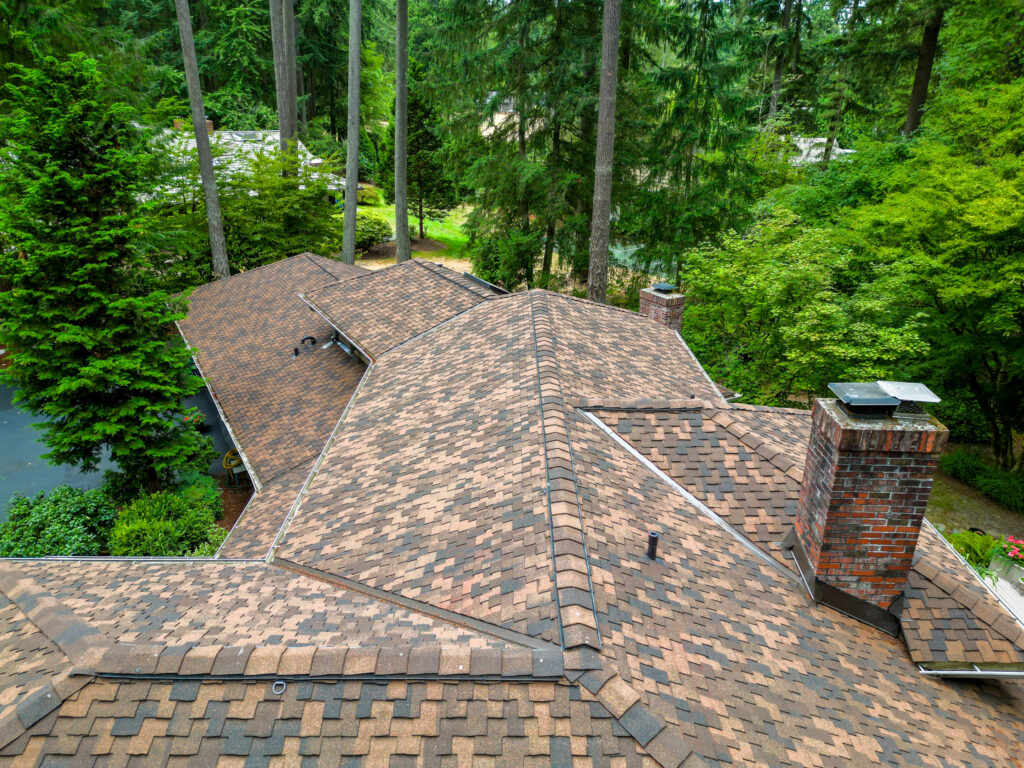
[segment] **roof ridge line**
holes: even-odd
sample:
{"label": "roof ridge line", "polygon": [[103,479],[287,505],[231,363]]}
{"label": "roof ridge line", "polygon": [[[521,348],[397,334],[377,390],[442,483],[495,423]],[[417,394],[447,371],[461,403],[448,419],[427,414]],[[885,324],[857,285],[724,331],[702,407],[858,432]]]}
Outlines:
{"label": "roof ridge line", "polygon": [[470,648],[463,645],[396,645],[374,646],[258,644],[214,644],[182,643],[172,644],[119,642],[111,645],[90,671],[97,677],[188,680],[197,682],[211,680],[344,679],[513,679],[523,681],[561,679],[564,674],[563,651],[557,648]]}
{"label": "roof ridge line", "polygon": [[[306,260],[332,278],[336,281],[341,281],[346,278],[339,278],[327,270],[322,264],[318,263],[311,257],[316,257],[322,259],[329,259],[333,261],[339,261],[328,257],[322,256],[319,254],[315,254],[309,251],[305,251],[298,255],[306,258]],[[354,263],[350,265],[343,261],[338,262],[354,268],[356,268]]]}
{"label": "roof ridge line", "polygon": [[601,642],[589,560],[583,529],[573,452],[551,322],[544,296],[531,291],[529,295],[540,407],[553,568],[556,603],[563,647],[569,649],[584,646],[600,650]]}
{"label": "roof ridge line", "polygon": [[479,619],[372,586],[352,579],[327,572],[286,559],[274,557],[267,561],[270,565],[348,590],[369,596],[379,601],[389,603],[411,611],[505,641],[529,648],[541,650],[563,650],[559,647],[540,638],[528,635]]}
{"label": "roof ridge line", "polygon": [[417,264],[422,268],[435,275],[478,297],[482,297],[486,300],[493,298],[494,294],[490,293],[486,294],[471,288],[455,280],[439,271],[440,269],[455,272],[443,266],[420,258],[412,258],[411,262]]}
{"label": "roof ridge line", "polygon": [[709,418],[739,440],[761,458],[792,479],[797,482],[802,482],[804,474],[802,466],[786,454],[783,449],[770,440],[752,431],[732,418],[730,414],[724,409],[711,409]]}
{"label": "roof ridge line", "polygon": [[[214,280],[192,288],[191,295],[200,289],[209,286],[218,284],[222,280],[258,272],[291,260],[296,260],[302,257],[317,256],[330,259],[329,257],[321,256],[310,251],[305,251],[252,268],[234,272],[234,273],[218,280]],[[348,266],[356,267],[356,265],[349,265],[336,259],[331,259],[332,261],[337,261]],[[335,281],[340,281],[351,278],[335,278]],[[355,275],[354,277],[359,277],[363,275]],[[319,265],[314,265],[322,269]]]}
{"label": "roof ridge line", "polygon": [[701,411],[711,407],[707,401],[695,397],[687,398],[640,398],[636,399],[616,398],[599,398],[587,398],[569,399],[569,406],[582,410],[621,411]]}

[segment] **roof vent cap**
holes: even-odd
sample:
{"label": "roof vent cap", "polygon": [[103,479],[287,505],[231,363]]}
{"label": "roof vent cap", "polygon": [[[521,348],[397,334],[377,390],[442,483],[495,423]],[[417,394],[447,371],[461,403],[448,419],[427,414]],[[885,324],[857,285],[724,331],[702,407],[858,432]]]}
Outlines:
{"label": "roof vent cap", "polygon": [[656,283],[652,286],[652,290],[662,293],[671,293],[676,291],[676,286],[673,284],[665,282]]}
{"label": "roof vent cap", "polygon": [[836,396],[841,409],[851,418],[864,419],[874,419],[897,418],[914,420],[928,418],[920,403],[937,403],[941,401],[930,389],[921,383],[908,382],[877,381],[860,383],[829,383],[829,388]]}

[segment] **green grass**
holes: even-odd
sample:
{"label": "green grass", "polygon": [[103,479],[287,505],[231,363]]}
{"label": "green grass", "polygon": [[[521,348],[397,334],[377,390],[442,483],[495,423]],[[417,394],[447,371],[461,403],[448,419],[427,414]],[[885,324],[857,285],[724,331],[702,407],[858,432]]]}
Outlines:
{"label": "green grass", "polygon": [[973,527],[979,528],[994,536],[1024,536],[1024,516],[1005,509],[978,491],[938,470],[936,475],[926,514],[931,522],[945,527],[946,532]]}
{"label": "green grass", "polygon": [[[460,255],[468,243],[468,238],[462,228],[469,211],[468,207],[463,206],[453,211],[442,221],[427,219],[425,223],[425,233],[428,239],[432,239],[445,244],[446,248],[442,251],[413,251],[413,256],[442,256],[446,258],[464,258]],[[393,203],[366,208],[384,216],[388,219],[394,229],[395,221],[395,209]],[[418,228],[418,220],[410,215],[410,223],[414,228]]]}

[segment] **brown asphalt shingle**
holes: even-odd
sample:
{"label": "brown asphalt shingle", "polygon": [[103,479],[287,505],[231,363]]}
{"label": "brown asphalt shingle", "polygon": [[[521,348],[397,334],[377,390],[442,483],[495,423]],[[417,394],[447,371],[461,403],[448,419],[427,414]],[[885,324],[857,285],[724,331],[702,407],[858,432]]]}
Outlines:
{"label": "brown asphalt shingle", "polygon": [[72,765],[110,765],[224,766],[347,765],[380,766],[453,765],[561,766],[580,765],[638,767],[645,764],[635,743],[595,700],[583,700],[577,688],[551,682],[505,683],[397,681],[375,683],[355,681],[291,683],[278,695],[269,683],[216,682],[114,681],[91,684],[67,700],[61,707],[0,752],[0,766],[20,765],[14,756],[61,755]]}
{"label": "brown asphalt shingle", "polygon": [[243,563],[208,560],[156,562],[121,560],[79,562],[70,570],[65,562],[26,561],[15,564],[0,562],[0,575],[13,572],[40,585],[62,605],[111,641],[131,643],[273,644],[396,645],[404,643],[490,645],[497,643],[494,638],[370,597],[259,562]]}
{"label": "brown asphalt shingle", "polygon": [[256,559],[265,559],[286,517],[316,462],[312,459],[296,468],[277,477],[265,484],[262,491],[253,495],[218,552],[219,558]]}
{"label": "brown asphalt shingle", "polygon": [[[582,417],[571,426],[605,659],[631,686],[642,692],[651,712],[682,732],[685,742],[703,755],[731,764],[786,766],[825,765],[1008,765],[1007,746],[1024,735],[1024,685],[1014,682],[985,685],[957,683],[921,676],[901,641],[809,600],[802,586],[761,562]],[[659,560],[651,563],[644,555],[648,530],[660,530]]]}
{"label": "brown asphalt shingle", "polygon": [[[324,349],[334,330],[302,302],[298,294],[323,285],[366,274],[365,270],[311,254],[302,254],[197,288],[190,296],[188,317],[178,324],[194,354],[211,390],[261,484],[268,481],[317,456],[363,374],[364,366],[334,345]],[[317,340],[312,349],[303,344],[300,356],[292,358],[293,351],[308,334]]]}
{"label": "brown asphalt shingle", "polygon": [[[1021,647],[1020,628],[928,526],[904,605],[902,640],[811,601],[777,543],[791,522],[807,438],[806,413],[726,404],[676,333],[630,313],[540,291],[502,297],[436,265],[413,263],[341,282],[328,292],[342,299],[331,317],[376,358],[359,387],[341,379],[331,436],[268,483],[224,548],[261,558],[308,476],[309,488],[267,562],[25,561],[0,567],[0,591],[15,604],[10,631],[0,627],[0,645],[27,674],[0,722],[0,765],[9,761],[158,765],[464,765],[919,765],[1010,765],[1024,736],[1024,690],[1019,682],[966,683],[921,675],[918,666],[1010,663]],[[24,648],[42,644],[27,619],[74,665],[52,675],[30,665]],[[644,556],[650,530],[662,533],[657,562]],[[619,437],[653,464],[645,464],[617,441]],[[299,443],[278,436],[286,453]]]}
{"label": "brown asphalt shingle", "polygon": [[347,280],[306,292],[304,298],[373,359],[483,301],[494,298],[498,295],[456,273],[419,258],[377,271],[365,273],[357,279]]}

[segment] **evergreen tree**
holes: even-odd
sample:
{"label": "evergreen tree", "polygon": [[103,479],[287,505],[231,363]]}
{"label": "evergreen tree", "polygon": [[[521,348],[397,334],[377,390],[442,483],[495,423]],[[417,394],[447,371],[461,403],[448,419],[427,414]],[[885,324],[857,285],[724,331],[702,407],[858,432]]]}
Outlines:
{"label": "evergreen tree", "polygon": [[171,324],[183,316],[183,301],[147,288],[145,263],[134,245],[145,222],[139,201],[152,194],[154,155],[127,105],[104,101],[104,79],[94,61],[77,54],[63,63],[47,57],[35,69],[16,67],[0,110],[0,229],[7,243],[0,251],[0,270],[10,285],[0,296],[0,344],[12,352],[5,377],[19,389],[15,400],[46,420],[42,425],[49,461],[95,469],[107,447],[115,460],[155,486],[195,453],[201,443],[197,432],[181,424],[181,399],[198,391],[202,381],[191,373],[189,356]]}
{"label": "evergreen tree", "polygon": [[[438,220],[448,215],[460,202],[456,185],[448,178],[441,154],[442,145],[436,112],[425,97],[424,69],[415,60],[409,68],[410,82],[408,97],[409,125],[408,131],[407,180],[408,205],[418,222],[419,238],[429,235],[424,225],[427,218]],[[389,200],[395,201],[397,209],[398,189],[395,177],[383,171],[380,180]],[[389,159],[398,150],[394,143],[389,149]],[[400,236],[402,224],[398,219],[396,226]],[[383,167],[388,168],[391,163],[385,163]]]}

